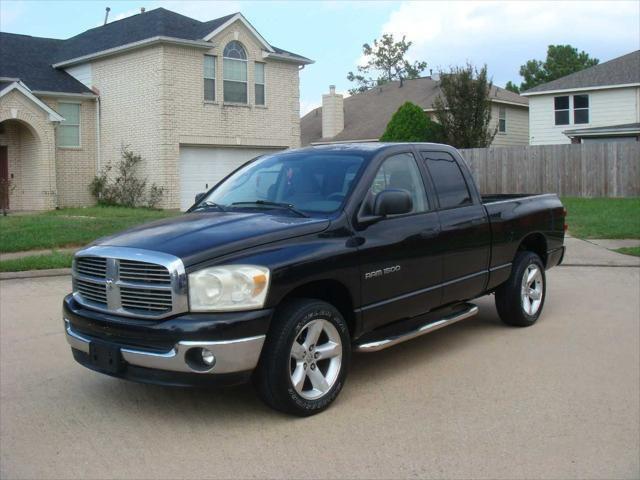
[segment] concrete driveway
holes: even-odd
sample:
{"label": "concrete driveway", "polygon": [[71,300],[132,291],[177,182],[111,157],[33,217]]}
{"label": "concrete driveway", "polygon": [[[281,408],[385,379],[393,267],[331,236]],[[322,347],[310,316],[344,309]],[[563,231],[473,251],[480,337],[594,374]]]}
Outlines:
{"label": "concrete driveway", "polygon": [[224,390],[188,390],[139,385],[95,374],[74,363],[63,336],[59,302],[70,286],[68,277],[0,281],[0,446],[1,478],[277,478],[387,478],[396,477],[479,478],[637,478],[640,474],[640,333],[640,269],[633,267],[575,267],[555,268],[548,273],[548,299],[540,323],[529,329],[508,328],[499,322],[490,296],[479,301],[481,315],[381,353],[356,356],[345,388],[335,405],[320,416],[304,419],[286,417],[263,406],[248,386]]}

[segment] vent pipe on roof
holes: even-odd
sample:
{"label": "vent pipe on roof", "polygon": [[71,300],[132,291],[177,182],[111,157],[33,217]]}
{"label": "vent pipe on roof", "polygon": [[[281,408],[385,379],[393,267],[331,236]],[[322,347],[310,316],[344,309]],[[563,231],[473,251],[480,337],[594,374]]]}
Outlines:
{"label": "vent pipe on roof", "polygon": [[108,21],[109,11],[110,13],[110,7],[106,7],[105,12],[104,24],[102,25],[106,25]]}
{"label": "vent pipe on roof", "polygon": [[141,7],[140,9],[140,13],[145,13],[146,10],[145,7]]}

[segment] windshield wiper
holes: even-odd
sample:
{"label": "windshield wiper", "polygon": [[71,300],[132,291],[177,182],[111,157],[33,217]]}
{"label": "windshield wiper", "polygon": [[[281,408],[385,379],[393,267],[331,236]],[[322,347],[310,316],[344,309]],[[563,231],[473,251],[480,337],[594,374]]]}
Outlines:
{"label": "windshield wiper", "polygon": [[212,208],[216,209],[220,211],[224,211],[223,207],[211,201],[207,200],[206,200],[193,209],[192,211],[196,211],[201,210]]}
{"label": "windshield wiper", "polygon": [[276,208],[285,209],[303,217],[307,218],[310,216],[299,210],[292,204],[278,202],[274,202],[262,200],[257,200],[253,201],[234,202],[230,206],[254,205],[263,206],[269,208]]}

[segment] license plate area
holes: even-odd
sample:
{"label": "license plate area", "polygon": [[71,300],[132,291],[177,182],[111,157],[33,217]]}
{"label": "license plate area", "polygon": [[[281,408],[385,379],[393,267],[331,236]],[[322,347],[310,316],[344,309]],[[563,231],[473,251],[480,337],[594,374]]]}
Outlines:
{"label": "license plate area", "polygon": [[91,341],[89,351],[91,363],[99,369],[109,373],[117,373],[123,368],[123,362],[120,348],[104,342],[95,341]]}

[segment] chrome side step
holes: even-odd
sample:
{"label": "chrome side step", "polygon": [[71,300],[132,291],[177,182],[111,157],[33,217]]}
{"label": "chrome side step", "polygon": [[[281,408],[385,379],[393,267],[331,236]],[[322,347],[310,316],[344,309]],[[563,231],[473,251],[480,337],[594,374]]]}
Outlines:
{"label": "chrome side step", "polygon": [[354,350],[358,352],[374,352],[388,348],[398,344],[432,332],[441,328],[476,315],[478,312],[478,306],[471,304],[466,304],[466,309],[461,312],[454,313],[434,322],[427,323],[411,331],[395,336],[383,339],[360,344],[355,346]]}

